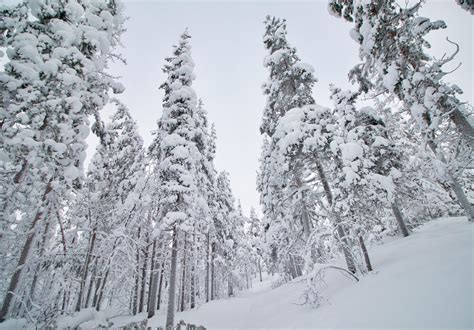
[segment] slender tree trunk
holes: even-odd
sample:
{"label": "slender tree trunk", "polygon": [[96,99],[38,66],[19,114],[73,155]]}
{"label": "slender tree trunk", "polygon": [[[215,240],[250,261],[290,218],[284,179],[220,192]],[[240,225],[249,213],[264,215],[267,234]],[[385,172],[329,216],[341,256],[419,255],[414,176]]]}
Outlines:
{"label": "slender tree trunk", "polygon": [[160,309],[161,299],[161,295],[163,283],[164,271],[165,263],[164,260],[161,266],[159,283],[157,300],[157,304],[156,309],[158,310]]}
{"label": "slender tree trunk", "polygon": [[393,202],[391,205],[392,210],[397,222],[399,228],[403,236],[405,237],[409,236],[409,232],[407,228],[401,213],[396,202]]}
{"label": "slender tree trunk", "polygon": [[310,226],[308,212],[305,205],[304,207],[303,205],[302,216],[303,228],[305,239],[307,242],[310,235]]}
{"label": "slender tree trunk", "polygon": [[100,288],[99,293],[97,298],[97,302],[95,305],[97,311],[99,311],[102,300],[104,294],[105,288],[110,270],[109,268],[108,268],[105,273],[104,277],[101,280],[100,284]]}
{"label": "slender tree trunk", "polygon": [[94,226],[89,242],[89,248],[87,253],[83,271],[81,278],[80,287],[80,289],[75,309],[76,312],[80,310],[82,306],[83,297],[84,293],[85,285],[89,270],[90,261],[91,259],[91,255],[93,251],[96,239],[96,229]]}
{"label": "slender tree trunk", "polygon": [[99,298],[100,290],[102,282],[102,277],[100,276],[96,278],[95,287],[92,303],[92,306],[95,307],[97,306],[98,298]]}
{"label": "slender tree trunk", "polygon": [[149,245],[148,247],[149,239],[149,235],[147,235],[146,244],[144,251],[144,256],[142,268],[142,279],[140,297],[139,313],[143,312],[145,300],[146,282],[147,277],[146,270],[147,272],[148,253]]}
{"label": "slender tree trunk", "polygon": [[159,272],[158,274],[159,262],[157,257],[155,260],[156,246],[156,239],[154,239],[153,243],[151,263],[150,271],[149,288],[148,307],[147,305],[148,318],[154,317],[156,306],[157,291]]}
{"label": "slender tree trunk", "polygon": [[370,260],[368,252],[364,241],[362,236],[358,234],[358,238],[361,249],[363,253],[364,259],[367,269],[369,272],[373,270]]}
{"label": "slender tree trunk", "polygon": [[[356,271],[355,263],[351,253],[350,252],[350,246],[349,241],[337,215],[335,215],[335,220],[336,230],[339,238],[341,242],[343,252],[346,262],[348,268],[350,272],[355,273]],[[324,191],[329,204],[332,208],[333,204],[333,197],[332,192],[323,169],[321,164],[318,158],[316,156],[316,166],[319,177],[323,186]]]}
{"label": "slender tree trunk", "polygon": [[258,257],[257,262],[257,266],[259,273],[259,277],[261,283],[263,281],[262,276],[262,272],[261,268],[260,257]]}
{"label": "slender tree trunk", "polygon": [[65,235],[63,223],[59,210],[56,210],[56,214],[57,216],[58,222],[60,229],[61,237],[62,241],[63,249],[64,254],[66,255],[67,251],[67,248]]}
{"label": "slender tree trunk", "polygon": [[169,288],[168,303],[166,325],[166,329],[173,329],[174,325],[175,302],[176,286],[176,280],[177,260],[178,238],[177,228],[174,228],[171,256],[171,262],[169,284]]}
{"label": "slender tree trunk", "polygon": [[471,148],[474,148],[474,129],[473,127],[466,116],[460,111],[459,107],[458,107],[449,112],[449,116],[450,118],[456,126],[457,130],[465,137],[469,144]]}
{"label": "slender tree trunk", "polygon": [[193,237],[193,253],[191,258],[190,283],[190,309],[194,309],[195,307],[195,300],[196,296],[195,287],[195,272],[196,246],[196,236],[194,232]]}
{"label": "slender tree trunk", "polygon": [[69,291],[64,289],[62,293],[63,295],[62,301],[61,312],[60,314],[62,315],[66,310],[67,306],[67,292]]}
{"label": "slender tree trunk", "polygon": [[85,307],[89,307],[90,296],[91,296],[93,285],[94,287],[94,281],[96,281],[96,277],[97,265],[97,259],[96,257],[94,261],[93,265],[94,264],[91,276],[90,277],[89,284],[86,296],[84,305]]}
{"label": "slender tree trunk", "polygon": [[3,303],[2,308],[0,311],[0,322],[4,321],[9,311],[12,299],[17,290],[24,265],[28,259],[33,242],[35,237],[36,231],[36,226],[39,221],[43,218],[45,203],[47,196],[52,190],[51,180],[49,180],[44,193],[41,201],[42,207],[40,207],[35,216],[28,232],[26,240],[21,252],[19,260],[16,268],[10,280],[9,284]]}
{"label": "slender tree trunk", "polygon": [[291,271],[293,279],[297,277],[298,277],[298,273],[296,263],[294,256],[290,254],[290,263]]}
{"label": "slender tree trunk", "polygon": [[299,276],[303,275],[302,274],[301,266],[297,259],[295,257],[294,261],[295,259],[295,265],[298,277]]}
{"label": "slender tree trunk", "polygon": [[190,309],[194,309],[195,307],[196,292],[195,289],[195,273],[194,275],[195,270],[194,265],[194,260],[193,262],[192,260],[193,264],[191,268],[190,291],[191,289],[190,298]]}
{"label": "slender tree trunk", "polygon": [[187,234],[185,231],[184,236],[184,244],[183,255],[182,270],[182,274],[181,293],[181,299],[180,310],[182,313],[185,309],[185,300],[186,272],[186,258],[187,250],[186,252],[187,246]]}
{"label": "slender tree trunk", "polygon": [[[139,301],[139,293],[140,273],[140,250],[137,246],[136,257],[136,268],[135,283],[134,287],[133,304],[133,308],[132,312],[134,316],[137,314],[138,305]],[[140,239],[140,235],[141,227],[139,227],[138,230],[138,240]]]}
{"label": "slender tree trunk", "polygon": [[337,220],[336,228],[338,236],[342,244],[342,248],[346,263],[349,271],[353,273],[356,273],[356,268],[354,260],[349,248],[350,247],[349,242],[349,241],[344,230],[342,226],[339,222],[340,221],[338,217],[336,216],[337,218],[336,222]]}
{"label": "slender tree trunk", "polygon": [[206,254],[206,279],[205,288],[206,298],[206,302],[209,302],[210,296],[209,284],[210,278],[210,236],[208,231],[207,236],[207,241],[206,245],[207,249]]}
{"label": "slender tree trunk", "polygon": [[250,287],[249,278],[248,272],[247,265],[245,265],[245,269],[246,283],[247,289],[251,288]]}
{"label": "slender tree trunk", "polygon": [[233,290],[232,281],[231,274],[229,274],[228,277],[228,297],[232,297],[233,295]]}
{"label": "slender tree trunk", "polygon": [[212,243],[211,246],[211,265],[210,263],[211,271],[211,281],[210,286],[211,296],[211,300],[214,300],[215,298],[215,267],[214,263],[215,247],[215,243]]}

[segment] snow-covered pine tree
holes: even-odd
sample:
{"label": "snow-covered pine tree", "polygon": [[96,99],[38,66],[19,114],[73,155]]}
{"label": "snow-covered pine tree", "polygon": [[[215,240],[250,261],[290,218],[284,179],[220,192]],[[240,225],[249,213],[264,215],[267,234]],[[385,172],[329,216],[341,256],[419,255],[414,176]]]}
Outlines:
{"label": "snow-covered pine tree", "polygon": [[[264,64],[269,70],[269,79],[263,86],[264,95],[267,95],[267,100],[263,115],[260,131],[264,138],[264,149],[262,149],[261,168],[257,185],[261,196],[262,207],[267,224],[268,240],[274,266],[284,260],[277,260],[283,246],[299,249],[295,246],[300,240],[294,230],[298,231],[297,227],[291,226],[288,222],[290,217],[294,217],[295,210],[287,207],[288,202],[285,196],[281,194],[281,189],[285,188],[288,183],[281,183],[277,188],[270,185],[270,178],[277,179],[274,172],[275,167],[272,163],[271,156],[274,145],[272,138],[281,117],[292,108],[315,103],[312,94],[312,88],[317,80],[313,74],[314,70],[310,65],[301,62],[296,53],[296,49],[290,46],[286,38],[286,20],[278,18],[267,16],[265,22],[265,33],[263,39],[265,47],[269,54],[265,57]],[[293,278],[300,274],[299,257],[287,252],[282,253],[290,258],[282,268],[290,270]],[[308,217],[303,217],[307,220],[303,224],[306,229],[305,236],[309,236]],[[306,205],[300,200],[297,204]],[[299,209],[306,210],[305,206]],[[299,175],[296,180],[300,180]]]}
{"label": "snow-covered pine tree", "polygon": [[160,138],[160,158],[157,165],[159,190],[160,199],[158,205],[163,230],[170,231],[171,258],[170,263],[168,303],[166,327],[174,327],[174,322],[178,250],[181,237],[186,233],[192,233],[193,224],[196,219],[196,208],[200,203],[197,175],[200,159],[200,154],[194,139],[196,134],[197,126],[195,114],[197,105],[196,95],[191,86],[195,76],[193,72],[194,65],[191,56],[190,36],[186,30],[180,37],[178,45],[174,47],[172,56],[166,59],[164,71],[168,76],[166,82],[160,86],[165,92],[163,103],[163,114],[159,121],[158,134]]}
{"label": "snow-covered pine tree", "polygon": [[[53,1],[31,1],[23,3],[22,18],[17,23],[7,27],[6,38],[2,40],[2,46],[9,47],[8,55],[9,61],[5,66],[5,71],[0,72],[2,84],[7,87],[2,96],[6,110],[1,113],[1,139],[3,143],[5,167],[13,170],[6,181],[7,189],[23,193],[25,185],[29,185],[29,212],[21,213],[22,224],[29,229],[18,239],[24,242],[17,260],[17,266],[11,276],[0,313],[0,321],[5,319],[11,309],[12,301],[21,281],[25,264],[31,252],[38,227],[44,227],[53,220],[50,214],[55,214],[59,204],[81,177],[86,145],[85,140],[90,130],[88,117],[92,115],[98,118],[98,112],[106,102],[110,88],[119,91],[123,90],[104,70],[122,31],[121,3],[117,1],[104,1],[93,5],[88,3]],[[2,202],[9,211],[3,215],[9,220],[16,213],[16,207]]]}
{"label": "snow-covered pine tree", "polygon": [[[329,148],[335,127],[335,123],[329,108],[316,105],[309,105],[298,108],[294,108],[281,118],[273,137],[274,147],[271,157],[274,163],[275,172],[273,177],[290,183],[294,178],[294,171],[301,173],[299,179],[301,183],[305,182],[305,185],[300,184],[294,192],[273,182],[273,186],[280,187],[279,191],[289,190],[289,194],[305,192],[309,195],[318,193],[318,187],[322,188],[322,192],[328,204],[315,204],[322,199],[314,196],[308,200],[314,200],[313,205],[303,204],[307,209],[307,215],[311,218],[312,211],[316,206],[327,216],[331,219],[335,231],[346,260],[348,268],[352,273],[356,271],[353,258],[350,252],[350,241],[346,235],[346,230],[335,207],[333,190],[331,186],[330,176],[326,173],[325,169],[332,164],[333,158]],[[318,235],[315,231],[313,236],[307,240],[309,245],[311,251],[313,242]],[[286,185],[290,188],[295,184]],[[310,186],[315,188],[308,190]]]}
{"label": "snow-covered pine tree", "polygon": [[265,33],[263,39],[264,45],[268,53],[264,60],[264,65],[269,71],[269,79],[263,86],[264,95],[267,95],[267,101],[264,110],[260,132],[271,137],[273,134],[280,118],[289,110],[295,107],[314,103],[312,95],[312,88],[317,80],[313,75],[314,69],[309,65],[300,61],[295,48],[290,46],[287,40],[286,21],[283,19],[267,16],[264,22],[265,26]]}
{"label": "snow-covered pine tree", "polygon": [[358,82],[361,90],[366,92],[373,91],[378,94],[388,93],[402,101],[404,110],[409,114],[422,133],[428,146],[444,166],[445,175],[470,221],[474,221],[474,210],[470,204],[456,174],[451,170],[445,153],[449,150],[449,146],[443,145],[442,141],[447,132],[455,130],[448,123],[454,124],[458,142],[450,148],[457,148],[457,144],[462,144],[466,150],[463,154],[471,155],[474,144],[474,129],[468,118],[472,111],[456,96],[463,91],[457,86],[446,83],[443,79],[448,73],[443,70],[443,66],[454,59],[458,49],[450,56],[445,56],[439,60],[433,59],[424,51],[431,46],[425,38],[431,31],[447,27],[443,21],[432,22],[429,18],[419,16],[418,12],[422,2],[407,8],[402,8],[393,0],[358,2],[339,0],[330,0],[329,8],[332,13],[354,23],[354,27],[351,31],[351,36],[360,46],[360,57],[364,62],[356,66],[351,72],[352,79]]}

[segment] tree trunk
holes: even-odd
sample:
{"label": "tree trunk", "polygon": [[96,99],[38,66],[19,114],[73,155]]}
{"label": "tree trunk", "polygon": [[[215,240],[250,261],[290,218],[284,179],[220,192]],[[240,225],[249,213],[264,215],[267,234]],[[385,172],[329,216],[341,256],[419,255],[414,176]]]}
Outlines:
{"label": "tree trunk", "polygon": [[161,266],[159,284],[158,289],[157,304],[156,309],[158,310],[160,309],[161,299],[161,295],[163,283],[164,271],[164,269],[165,263],[164,260]]}
{"label": "tree trunk", "polygon": [[196,247],[196,236],[194,232],[193,237],[193,253],[191,258],[190,283],[190,309],[194,309],[195,307],[195,300],[196,296],[195,287],[195,273]]}
{"label": "tree trunk", "polygon": [[186,260],[187,238],[187,234],[185,231],[184,236],[184,241],[183,258],[182,269],[181,298],[180,310],[182,313],[185,309],[185,300],[186,272]]}
{"label": "tree trunk", "polygon": [[247,265],[245,265],[245,269],[246,285],[246,289],[249,289],[250,288],[249,277],[248,272]]}
{"label": "tree trunk", "polygon": [[467,117],[460,111],[458,107],[457,107],[450,112],[449,116],[450,118],[456,126],[457,130],[465,137],[469,144],[471,148],[474,148],[474,129],[471,125]]}
{"label": "tree trunk", "polygon": [[89,307],[90,295],[91,297],[92,290],[96,276],[97,266],[97,259],[96,257],[94,261],[93,265],[94,264],[91,276],[90,277],[89,284],[88,288],[84,305],[85,307]]}
{"label": "tree trunk", "polygon": [[[15,271],[10,280],[6,295],[3,302],[2,308],[0,311],[0,322],[3,322],[5,320],[10,308],[11,302],[13,297],[16,293],[19,283],[24,264],[25,264],[29,256],[32,244],[34,240],[36,232],[36,224],[40,221],[44,214],[44,210],[40,207],[35,216],[28,232],[26,240],[21,252],[19,260]],[[45,191],[42,197],[41,204],[44,205],[46,200],[47,195],[51,192],[52,188],[52,178],[48,183],[46,187]]]}
{"label": "tree trunk", "polygon": [[361,249],[363,253],[364,259],[367,269],[369,272],[373,270],[372,267],[367,249],[362,236],[358,234],[358,238]]}
{"label": "tree trunk", "polygon": [[140,295],[139,313],[143,312],[145,300],[146,283],[147,275],[146,273],[147,269],[148,257],[148,253],[149,245],[148,247],[149,239],[149,235],[147,235],[146,244],[144,251],[144,255],[142,269],[142,279]]}
{"label": "tree trunk", "polygon": [[100,284],[101,282],[99,293],[97,298],[97,302],[95,305],[96,310],[99,311],[101,303],[105,289],[105,285],[106,285],[110,269],[107,269],[103,278],[102,277]]}
{"label": "tree trunk", "polygon": [[293,259],[291,254],[289,254],[288,257],[288,259],[286,263],[286,266],[288,270],[288,272],[291,276],[291,279],[297,278],[294,266]]}
{"label": "tree trunk", "polygon": [[396,202],[393,202],[391,205],[392,210],[396,219],[398,226],[403,236],[405,237],[409,236],[409,232],[404,221],[401,213]]}
{"label": "tree trunk", "polygon": [[[337,223],[336,226],[337,233],[339,238],[341,242],[343,252],[347,266],[349,271],[353,273],[356,273],[356,268],[354,260],[349,248],[349,241],[345,233],[345,232],[340,223]],[[339,222],[339,219],[337,218],[336,222]]]}
{"label": "tree trunk", "polygon": [[228,277],[228,297],[232,297],[233,295],[233,290],[232,281],[231,274],[229,274]]}
{"label": "tree trunk", "polygon": [[310,235],[310,226],[308,212],[305,205],[304,207],[303,205],[302,213],[302,217],[303,229],[306,242],[307,242]]}
{"label": "tree trunk", "polygon": [[210,296],[209,284],[210,278],[210,244],[209,231],[207,234],[207,241],[206,245],[207,249],[206,254],[206,279],[205,288],[206,298],[206,302],[209,302]]}
{"label": "tree trunk", "polygon": [[102,283],[102,277],[100,276],[96,278],[95,288],[92,303],[92,307],[97,307],[98,297],[99,299],[100,290]]}
{"label": "tree trunk", "polygon": [[155,314],[156,306],[157,291],[159,272],[158,274],[159,262],[158,258],[155,259],[156,247],[156,238],[153,242],[152,253],[150,270],[149,289],[149,297],[147,306],[148,318],[152,318]]}
{"label": "tree trunk", "polygon": [[264,281],[262,279],[262,272],[261,267],[260,258],[258,258],[257,263],[257,267],[259,272],[259,276],[260,282]]}
{"label": "tree trunk", "polygon": [[171,262],[169,284],[168,306],[167,310],[166,327],[168,329],[173,329],[174,327],[175,298],[176,288],[176,279],[177,257],[178,241],[177,228],[174,228],[171,256]]}
{"label": "tree trunk", "polygon": [[210,263],[211,271],[211,280],[210,287],[211,297],[211,301],[215,299],[215,270],[214,261],[215,249],[215,245],[214,241],[211,245],[211,265]]}
{"label": "tree trunk", "polygon": [[[335,218],[336,231],[341,242],[343,252],[347,266],[350,272],[355,273],[356,271],[355,263],[351,253],[350,252],[350,248],[349,241],[346,236],[345,232],[341,224],[340,225],[340,220],[338,216],[334,214]],[[315,162],[319,177],[323,186],[324,191],[329,204],[332,208],[333,204],[333,197],[332,192],[323,169],[321,164],[317,156]]]}
{"label": "tree trunk", "polygon": [[94,226],[89,242],[89,247],[84,265],[83,273],[81,279],[80,285],[80,289],[75,309],[76,313],[77,312],[81,309],[85,286],[85,284],[88,274],[91,256],[91,255],[93,251],[96,239],[96,229]]}
{"label": "tree trunk", "polygon": [[[139,248],[137,248],[136,255],[136,271],[135,282],[133,300],[133,307],[132,311],[133,315],[136,315],[139,301],[139,296],[138,298],[139,293],[140,273],[140,253]],[[139,227],[138,230],[138,240],[140,239],[140,235],[141,227]]]}

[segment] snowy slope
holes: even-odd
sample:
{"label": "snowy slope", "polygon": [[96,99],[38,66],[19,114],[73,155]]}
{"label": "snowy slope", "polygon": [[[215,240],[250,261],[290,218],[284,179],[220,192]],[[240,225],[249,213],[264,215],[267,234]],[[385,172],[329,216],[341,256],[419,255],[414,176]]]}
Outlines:
{"label": "snowy slope", "polygon": [[[433,328],[445,327],[454,328],[473,328],[473,240],[474,226],[463,218],[450,218],[435,220],[414,231],[410,237],[397,239],[382,245],[373,247],[370,251],[373,263],[376,271],[362,278],[358,283],[350,281],[345,277],[335,271],[329,271],[326,277],[327,286],[322,292],[328,301],[316,309],[300,305],[304,283],[298,280],[275,289],[271,289],[271,279],[267,278],[262,284],[254,280],[254,288],[234,298],[216,301],[203,305],[199,309],[176,314],[175,320],[181,320],[210,328],[247,328],[336,327],[385,328],[389,327],[404,328],[410,327]],[[149,326],[164,325],[165,316],[163,313],[148,321]]]}

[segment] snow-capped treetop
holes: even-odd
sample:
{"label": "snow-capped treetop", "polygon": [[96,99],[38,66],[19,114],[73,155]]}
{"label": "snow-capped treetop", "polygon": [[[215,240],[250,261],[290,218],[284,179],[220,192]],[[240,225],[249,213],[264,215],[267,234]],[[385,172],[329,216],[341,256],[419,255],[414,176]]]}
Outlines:
{"label": "snow-capped treetop", "polygon": [[301,63],[296,53],[296,49],[290,46],[286,39],[286,24],[285,20],[274,17],[267,16],[265,22],[264,44],[269,53],[265,58],[264,62],[264,66],[269,68],[270,74],[268,81],[263,86],[263,91],[267,98],[267,102],[264,110],[262,122],[260,129],[261,133],[272,136],[280,118],[290,109],[304,105],[314,103],[312,96],[312,87],[317,80],[313,75],[314,70],[309,64]]}

